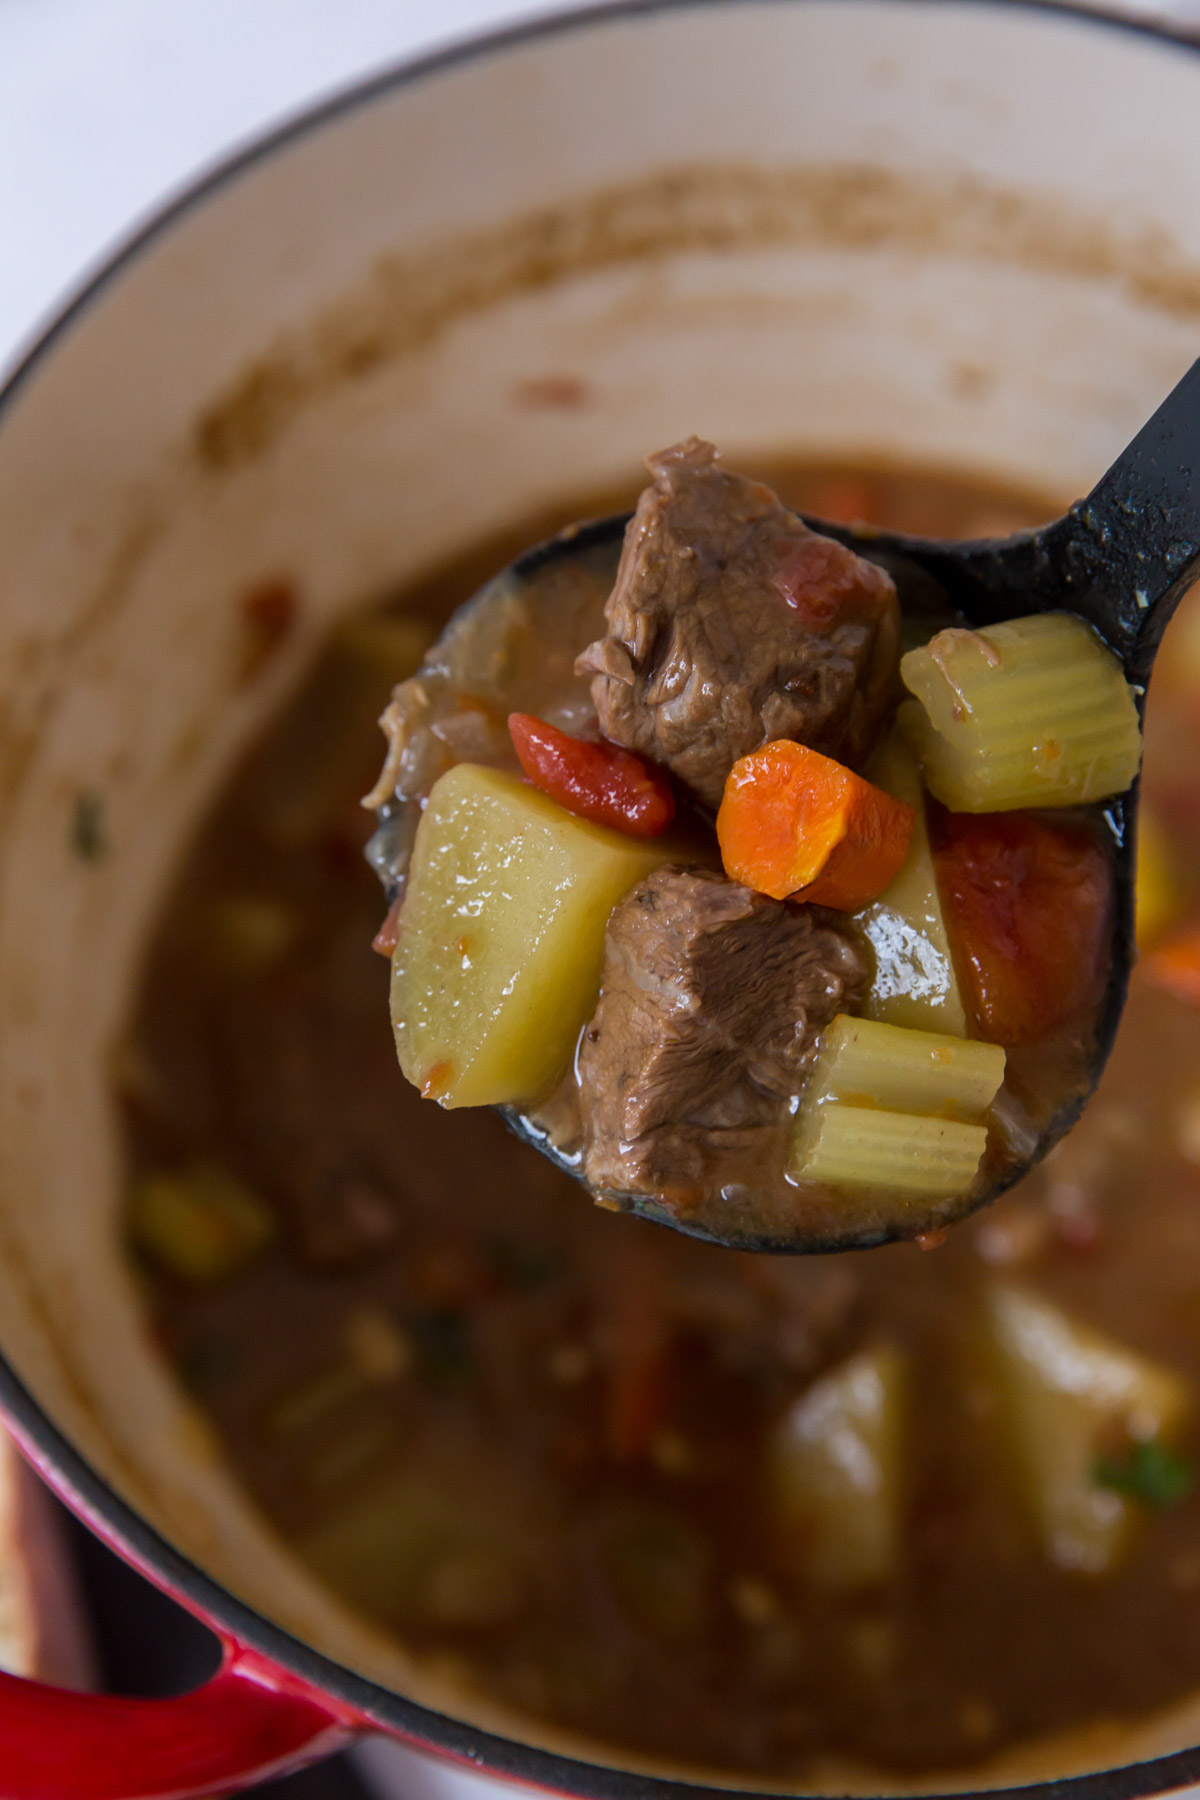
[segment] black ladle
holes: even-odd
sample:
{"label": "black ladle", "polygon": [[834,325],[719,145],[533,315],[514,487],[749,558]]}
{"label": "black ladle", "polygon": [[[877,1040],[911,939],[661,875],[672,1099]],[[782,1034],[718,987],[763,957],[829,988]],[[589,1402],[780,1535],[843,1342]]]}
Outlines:
{"label": "black ladle", "polygon": [[[1167,622],[1200,563],[1200,364],[1198,360],[1087,497],[1050,525],[1007,538],[942,542],[804,517],[806,523],[884,567],[896,582],[903,614],[983,626],[1041,611],[1071,611],[1093,625],[1119,658],[1142,710],[1155,655]],[[1098,1016],[1089,1070],[1068,1101],[1045,1122],[1025,1154],[991,1184],[977,1183],[956,1218],[995,1198],[1044,1156],[1079,1117],[1107,1062],[1125,1001],[1134,954],[1134,895],[1137,783],[1105,808],[1113,842],[1115,893],[1110,970]],[[693,1235],[739,1248],[778,1252],[814,1252],[862,1248],[914,1233],[912,1211],[898,1212],[894,1228],[856,1230],[852,1221],[833,1237],[741,1231],[733,1215],[718,1228],[708,1218],[677,1214],[644,1195],[610,1196],[628,1211]],[[510,566],[509,576],[518,583],[538,575],[552,562],[611,549],[615,562],[630,514],[622,514],[577,528],[530,550]],[[578,1180],[583,1180],[575,1158],[561,1157],[528,1122],[504,1108],[509,1123]]]}

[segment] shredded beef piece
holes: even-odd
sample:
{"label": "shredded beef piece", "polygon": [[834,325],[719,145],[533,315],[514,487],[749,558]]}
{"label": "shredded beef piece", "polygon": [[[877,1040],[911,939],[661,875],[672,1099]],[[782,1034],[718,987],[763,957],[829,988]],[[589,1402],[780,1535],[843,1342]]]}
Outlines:
{"label": "shredded beef piece", "polygon": [[799,1090],[819,1032],[840,1011],[850,1010],[866,988],[870,952],[850,928],[822,909],[773,901],[712,872],[663,867],[630,891],[608,920],[601,1000],[580,1044],[578,1072],[585,1137],[585,1173],[592,1186],[684,1200],[704,1184],[717,1160],[736,1150],[748,1151],[783,1118],[786,1100]]}
{"label": "shredded beef piece", "polygon": [[576,663],[577,672],[593,675],[591,689],[602,731],[610,739],[666,765],[715,809],[733,762],[765,743],[786,736],[854,766],[864,759],[895,700],[899,655],[899,611],[894,584],[883,570],[802,524],[764,485],[724,471],[712,444],[693,438],[646,460],[654,482],[644,492],[628,529],[617,580],[605,610],[608,635],[589,646]]}

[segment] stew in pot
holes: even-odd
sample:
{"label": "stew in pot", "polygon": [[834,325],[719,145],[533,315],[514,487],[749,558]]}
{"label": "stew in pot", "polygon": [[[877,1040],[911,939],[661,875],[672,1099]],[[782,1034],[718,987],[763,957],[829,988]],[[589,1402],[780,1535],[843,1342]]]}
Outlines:
{"label": "stew in pot", "polygon": [[[958,1766],[1051,1730],[1139,1717],[1200,1686],[1200,1495],[1194,1487],[1200,1334],[1200,611],[1184,602],[1160,657],[1147,737],[1139,927],[1146,945],[1110,1068],[1081,1124],[1027,1181],[947,1237],[833,1258],[773,1258],[721,1250],[582,1203],[577,1187],[482,1108],[443,1112],[398,1078],[386,1014],[388,967],[368,946],[379,922],[379,885],[361,855],[371,825],[358,800],[377,772],[375,719],[397,681],[415,673],[451,610],[549,520],[478,552],[338,629],[302,692],[238,771],[199,834],[161,918],[118,1073],[129,1149],[128,1237],[158,1340],[262,1513],[320,1578],[462,1688],[622,1749],[764,1778],[796,1781],[833,1754],[904,1772]],[[861,517],[935,536],[1000,534],[1057,510],[922,472],[789,468],[765,471],[789,503],[825,517]],[[258,656],[283,602],[254,595],[245,611]],[[511,696],[508,708],[575,734],[542,692]],[[495,721],[462,708],[455,727],[467,762]],[[579,601],[603,607],[611,569]]]}

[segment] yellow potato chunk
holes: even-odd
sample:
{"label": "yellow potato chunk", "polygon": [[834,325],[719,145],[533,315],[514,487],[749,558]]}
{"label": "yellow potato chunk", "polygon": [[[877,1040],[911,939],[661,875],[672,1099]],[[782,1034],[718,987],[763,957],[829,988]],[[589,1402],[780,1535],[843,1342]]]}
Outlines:
{"label": "yellow potato chunk", "polygon": [[1126,1548],[1136,1519],[1136,1503],[1104,1479],[1105,1462],[1120,1462],[1122,1447],[1161,1446],[1173,1437],[1190,1405],[1189,1387],[1178,1374],[1073,1319],[1028,1289],[1001,1285],[988,1298],[988,1321],[1013,1443],[1029,1507],[1047,1559],[1063,1568],[1093,1575],[1109,1574]]}
{"label": "yellow potato chunk", "polygon": [[447,1107],[526,1103],[544,1091],[563,1070],[598,997],[606,923],[614,905],[633,885],[672,856],[665,840],[638,840],[584,821],[509,773],[460,763],[435,782],[417,832],[392,969],[391,1012],[401,1069],[420,1092]]}
{"label": "yellow potato chunk", "polygon": [[866,1000],[867,1016],[896,1026],[966,1037],[966,1016],[951,955],[933,863],[926,820],[924,788],[914,755],[899,737],[892,736],[877,753],[864,771],[868,780],[913,808],[915,816],[906,862],[883,895],[855,918],[875,950],[876,973]]}
{"label": "yellow potato chunk", "polygon": [[809,1387],[775,1426],[768,1448],[770,1490],[781,1554],[806,1578],[830,1590],[852,1589],[883,1582],[894,1572],[901,1541],[902,1451],[905,1368],[899,1352],[886,1343],[861,1352]]}

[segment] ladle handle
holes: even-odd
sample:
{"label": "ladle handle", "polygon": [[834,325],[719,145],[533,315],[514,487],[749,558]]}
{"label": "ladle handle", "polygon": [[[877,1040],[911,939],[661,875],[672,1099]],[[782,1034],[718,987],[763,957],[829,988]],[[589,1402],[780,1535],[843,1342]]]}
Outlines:
{"label": "ladle handle", "polygon": [[1200,363],[1196,362],[1087,497],[1041,536],[1053,562],[1058,564],[1065,580],[1065,602],[1095,625],[1122,658],[1129,680],[1145,684],[1165,625],[1200,563]]}

